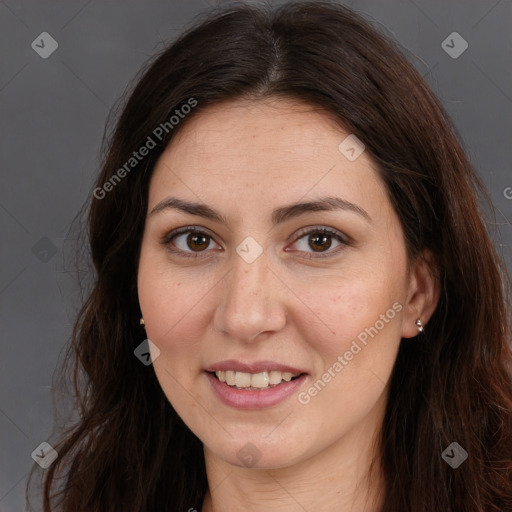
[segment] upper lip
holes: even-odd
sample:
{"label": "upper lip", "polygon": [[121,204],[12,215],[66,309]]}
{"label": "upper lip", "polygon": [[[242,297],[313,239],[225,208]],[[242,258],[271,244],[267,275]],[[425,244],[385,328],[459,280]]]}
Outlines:
{"label": "upper lip", "polygon": [[225,360],[213,364],[204,369],[209,372],[224,371],[230,370],[248,373],[258,373],[266,371],[275,371],[288,372],[297,375],[304,373],[308,373],[303,370],[288,365],[284,365],[276,362],[268,361],[258,361],[249,363],[245,363],[235,360]]}

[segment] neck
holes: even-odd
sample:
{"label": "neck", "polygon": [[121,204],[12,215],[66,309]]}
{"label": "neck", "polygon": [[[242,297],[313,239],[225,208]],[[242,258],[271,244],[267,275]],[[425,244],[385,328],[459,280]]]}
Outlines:
{"label": "neck", "polygon": [[372,468],[371,463],[378,451],[376,430],[359,424],[358,427],[319,453],[292,466],[275,469],[247,468],[230,464],[215,455],[205,447],[205,458],[209,487],[203,503],[202,512],[242,511],[247,512],[297,512],[301,511],[330,512],[334,510],[345,512],[377,512],[383,500],[384,483],[378,460]]}

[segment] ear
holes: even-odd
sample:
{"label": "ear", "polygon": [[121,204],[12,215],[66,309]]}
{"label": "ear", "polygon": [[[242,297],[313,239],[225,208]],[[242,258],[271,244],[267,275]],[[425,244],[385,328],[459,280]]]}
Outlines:
{"label": "ear", "polygon": [[425,327],[435,310],[439,301],[440,291],[440,285],[434,262],[434,258],[430,250],[425,250],[420,253],[411,266],[409,274],[409,287],[407,297],[404,306],[404,310],[402,330],[402,338],[410,338],[416,336],[418,333],[417,319],[421,320],[423,327]]}

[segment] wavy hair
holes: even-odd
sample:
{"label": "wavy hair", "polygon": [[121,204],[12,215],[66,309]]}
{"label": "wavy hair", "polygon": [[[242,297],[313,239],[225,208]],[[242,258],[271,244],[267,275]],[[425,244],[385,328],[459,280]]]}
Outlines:
{"label": "wavy hair", "polygon": [[[92,284],[75,323],[63,370],[71,374],[78,418],[60,434],[57,460],[44,472],[43,511],[84,512],[156,512],[200,509],[208,486],[202,444],[174,411],[160,387],[152,367],[143,366],[132,353],[145,337],[139,323],[137,270],[152,171],[159,156],[180,127],[210,105],[242,98],[293,98],[324,110],[364,143],[387,188],[388,196],[401,221],[410,260],[428,249],[442,290],[439,303],[420,342],[402,340],[391,378],[390,396],[382,428],[378,455],[387,485],[381,512],[512,512],[512,360],[508,277],[486,228],[484,204],[490,205],[489,197],[466,155],[460,135],[441,104],[394,40],[380,32],[364,16],[333,2],[292,2],[276,8],[236,4],[209,12],[151,60],[138,76],[106,142],[106,153],[94,190],[104,187],[158,127],[192,98],[198,102],[184,121],[166,133],[143,159],[102,197],[92,193],[87,209],[88,244],[93,265]],[[456,471],[442,459],[441,452],[455,440],[470,454]]]}

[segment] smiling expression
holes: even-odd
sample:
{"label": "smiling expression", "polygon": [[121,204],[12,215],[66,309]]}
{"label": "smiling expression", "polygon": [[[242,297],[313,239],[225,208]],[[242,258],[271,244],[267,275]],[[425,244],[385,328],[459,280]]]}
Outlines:
{"label": "smiling expression", "polygon": [[[148,211],[142,243],[138,275],[139,300],[148,338],[161,350],[153,365],[162,389],[177,413],[208,449],[227,462],[242,465],[239,454],[242,447],[257,446],[257,466],[281,467],[310,459],[330,447],[353,438],[356,432],[369,432],[382,418],[387,398],[387,387],[403,331],[404,315],[396,307],[407,301],[410,284],[406,247],[401,227],[380,177],[366,150],[352,162],[337,148],[348,135],[324,112],[294,100],[277,100],[229,102],[212,106],[187,121],[158,160],[150,182]],[[348,351],[361,333],[373,326],[394,304],[396,313],[367,342],[306,404],[298,400]]]}

